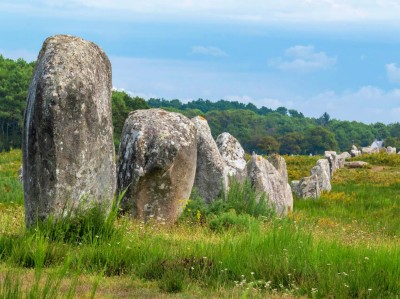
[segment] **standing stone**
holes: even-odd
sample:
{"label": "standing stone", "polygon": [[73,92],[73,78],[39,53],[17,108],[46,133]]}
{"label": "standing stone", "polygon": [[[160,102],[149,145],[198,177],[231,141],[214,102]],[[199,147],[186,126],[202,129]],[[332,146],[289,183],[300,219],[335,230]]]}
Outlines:
{"label": "standing stone", "polygon": [[22,164],[18,171],[18,181],[21,183],[23,183],[23,167]]}
{"label": "standing stone", "polygon": [[285,181],[288,182],[288,176],[287,167],[285,159],[281,156],[277,154],[274,154],[269,157],[268,156],[268,161],[275,167]]}
{"label": "standing stone", "polygon": [[51,214],[58,216],[65,214],[68,209],[89,207],[95,203],[109,207],[112,201],[115,189],[115,172],[113,134],[111,106],[111,65],[105,53],[95,44],[76,37],[65,35],[59,35],[46,39],[39,54],[30,86],[24,120],[23,145],[23,178],[26,218],[26,226],[32,226],[35,222],[46,218]]}
{"label": "standing stone", "polygon": [[389,146],[386,148],[386,152],[389,154],[396,154],[396,148],[394,147]]}
{"label": "standing stone", "polygon": [[379,149],[377,148],[366,147],[362,147],[361,149],[361,153],[364,154],[366,154],[379,153]]}
{"label": "standing stone", "polygon": [[274,207],[277,214],[280,215],[286,215],[289,211],[293,210],[293,197],[291,189],[287,182],[270,162],[262,157],[255,154],[253,154],[250,160],[247,164],[247,174],[250,181],[257,191],[264,192],[267,196],[270,204]]}
{"label": "standing stone", "polygon": [[367,166],[368,164],[367,162],[361,161],[354,161],[350,162],[346,162],[345,164],[345,167],[350,168],[363,168]]}
{"label": "standing stone", "polygon": [[307,199],[312,198],[316,199],[320,197],[319,181],[318,176],[315,172],[314,174],[308,177],[303,178],[299,181],[292,181],[292,187],[298,198]]}
{"label": "standing stone", "polygon": [[351,158],[351,154],[347,152],[344,152],[340,154],[339,157],[341,159],[346,160],[350,158]]}
{"label": "standing stone", "polygon": [[345,164],[346,159],[350,158],[351,156],[348,152],[345,152],[341,153],[341,154],[337,156],[337,160],[338,168],[343,168],[344,166],[344,162]]}
{"label": "standing stone", "polygon": [[311,169],[311,176],[316,175],[318,183],[319,189],[319,191],[323,191],[330,192],[332,188],[331,186],[330,179],[330,168],[329,161],[326,159],[321,159],[317,161],[317,165],[315,166]]}
{"label": "standing stone", "polygon": [[197,158],[196,133],[196,127],[189,119],[178,113],[167,112],[160,109],[150,109],[148,110],[138,110],[130,113],[124,125],[121,140],[117,170],[118,191],[120,195],[126,192],[121,200],[121,208],[123,212],[127,212],[132,216],[146,221],[151,218],[161,221],[174,222],[180,215],[190,195],[195,178]]}
{"label": "standing stone", "polygon": [[239,181],[244,181],[246,176],[246,167],[245,152],[237,139],[228,133],[225,132],[219,135],[216,140],[217,146],[222,158],[226,164],[228,171],[228,175],[234,177]]}
{"label": "standing stone", "polygon": [[228,189],[228,178],[227,169],[219,151],[217,145],[212,136],[207,120],[203,116],[198,116],[191,119],[197,130],[197,164],[194,185],[201,196],[208,202],[210,202],[219,197],[222,193]]}
{"label": "standing stone", "polygon": [[299,189],[299,185],[300,181],[298,180],[292,180],[290,184],[292,192],[296,194],[297,196],[297,197],[301,198],[301,190]]}
{"label": "standing stone", "polygon": [[326,159],[328,159],[330,167],[330,178],[333,178],[333,175],[339,167],[339,163],[337,153],[334,151],[325,151],[325,153],[324,155]]}
{"label": "standing stone", "polygon": [[354,145],[353,144],[350,152],[351,157],[356,157],[361,155],[361,151]]}

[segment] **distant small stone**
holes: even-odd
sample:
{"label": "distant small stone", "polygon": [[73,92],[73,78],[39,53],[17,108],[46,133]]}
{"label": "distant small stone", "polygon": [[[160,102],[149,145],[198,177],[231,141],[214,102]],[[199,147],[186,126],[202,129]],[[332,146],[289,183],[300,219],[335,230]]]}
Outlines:
{"label": "distant small stone", "polygon": [[380,153],[378,152],[380,151],[379,148],[363,147],[361,149],[361,153],[364,154]]}
{"label": "distant small stone", "polygon": [[368,165],[368,163],[367,162],[359,161],[354,161],[350,162],[346,162],[345,164],[345,167],[350,168],[362,168]]}
{"label": "distant small stone", "polygon": [[338,168],[343,168],[344,166],[344,162],[345,164],[346,159],[351,158],[351,157],[350,153],[346,152],[344,152],[337,156],[338,159],[337,162]]}
{"label": "distant small stone", "polygon": [[361,155],[362,154],[361,151],[358,150],[354,151],[356,150],[351,150],[350,153],[352,157],[357,157]]}
{"label": "distant small stone", "polygon": [[396,154],[396,148],[394,147],[389,146],[386,148],[386,152],[389,154]]}
{"label": "distant small stone", "polygon": [[348,152],[344,152],[340,154],[339,157],[340,158],[344,159],[345,160],[349,159],[350,157],[351,159],[351,154]]}

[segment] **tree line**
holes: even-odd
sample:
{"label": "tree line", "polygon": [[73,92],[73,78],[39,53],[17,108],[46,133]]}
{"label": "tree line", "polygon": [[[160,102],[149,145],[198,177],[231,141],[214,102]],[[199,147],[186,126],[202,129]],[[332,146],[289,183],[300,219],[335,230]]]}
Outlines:
{"label": "tree line", "polygon": [[[112,105],[115,147],[118,147],[124,122],[129,113],[137,109],[160,108],[171,111],[179,112],[189,117],[201,115],[207,119],[214,137],[223,132],[229,132],[239,140],[246,151],[262,154],[278,153],[285,154],[319,154],[326,150],[333,150],[342,151],[349,150],[352,144],[359,146],[366,146],[372,143],[374,139],[385,140],[385,145],[400,148],[400,123],[386,125],[382,123],[366,124],[360,122],[331,119],[328,113],[325,113],[318,118],[307,117],[297,110],[281,107],[273,109],[264,106],[260,108],[251,103],[246,104],[235,101],[220,100],[216,102],[200,99],[183,104],[180,100],[151,99],[147,101],[139,97],[133,97],[122,91],[112,91]],[[29,63],[21,59],[15,60],[7,59],[0,55],[0,152],[21,146],[24,110],[31,77],[34,67],[34,62]]]}

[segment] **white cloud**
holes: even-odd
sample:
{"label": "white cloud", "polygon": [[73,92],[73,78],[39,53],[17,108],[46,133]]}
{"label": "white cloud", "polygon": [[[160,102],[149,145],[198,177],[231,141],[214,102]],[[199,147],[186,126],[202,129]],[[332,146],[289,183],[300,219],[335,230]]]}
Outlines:
{"label": "white cloud", "polygon": [[250,96],[246,95],[242,96],[225,96],[224,99],[230,101],[237,101],[241,103],[252,103],[258,106],[259,107],[264,106],[268,108],[275,109],[279,107],[283,107],[290,108],[293,106],[293,102],[289,101],[284,101],[274,98],[254,98]]}
{"label": "white cloud", "polygon": [[318,117],[327,111],[333,118],[344,120],[355,120],[367,123],[382,122],[386,123],[399,122],[400,118],[400,110],[399,106],[400,98],[400,89],[396,89],[385,91],[377,87],[371,86],[364,86],[355,91],[347,91],[339,93],[332,91],[328,91],[318,94],[307,99],[296,99],[294,107],[306,115]]}
{"label": "white cloud", "polygon": [[227,54],[219,48],[211,46],[193,46],[191,52],[191,54],[196,54],[210,56],[218,57],[222,57],[227,56]]}
{"label": "white cloud", "polygon": [[296,71],[307,72],[320,70],[327,69],[331,67],[336,64],[338,58],[329,56],[323,52],[316,52],[314,46],[310,45],[305,46],[301,45],[297,45],[290,48],[286,49],[284,54],[284,58],[280,57],[269,60],[269,65],[273,66],[281,70],[286,71]]}
{"label": "white cloud", "polygon": [[395,83],[400,83],[400,67],[396,67],[398,66],[394,63],[388,63],[390,64],[386,64],[386,70],[389,81]]}

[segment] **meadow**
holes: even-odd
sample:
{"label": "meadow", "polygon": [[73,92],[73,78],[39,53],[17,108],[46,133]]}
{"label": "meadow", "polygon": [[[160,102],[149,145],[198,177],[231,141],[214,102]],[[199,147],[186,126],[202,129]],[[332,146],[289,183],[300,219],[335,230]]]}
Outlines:
{"label": "meadow", "polygon": [[[193,194],[180,220],[174,226],[153,222],[144,223],[117,216],[118,205],[108,217],[102,217],[101,211],[95,209],[78,216],[79,221],[67,218],[57,222],[52,220],[28,231],[25,230],[22,185],[18,181],[17,173],[21,162],[21,151],[13,150],[7,153],[0,153],[0,298],[266,298],[387,298],[400,298],[400,155],[377,154],[359,158],[370,163],[370,167],[359,169],[339,169],[332,182],[333,190],[317,200],[295,200],[294,211],[287,217],[278,219],[266,204],[256,202],[256,195],[249,185],[234,185],[227,197],[227,201],[219,200],[207,207]],[[308,174],[318,157],[294,156],[286,158],[290,179],[299,179]]]}

